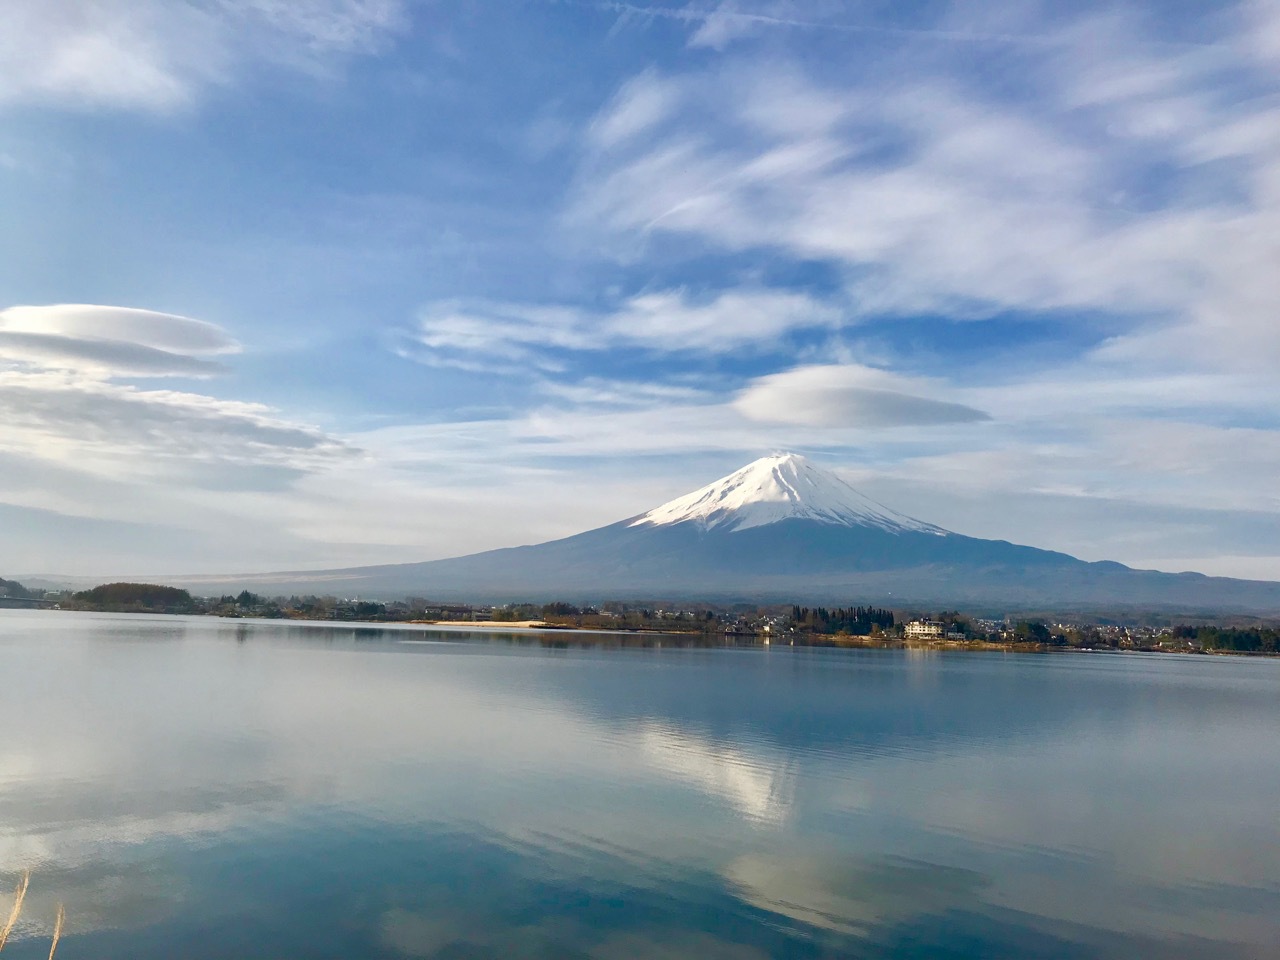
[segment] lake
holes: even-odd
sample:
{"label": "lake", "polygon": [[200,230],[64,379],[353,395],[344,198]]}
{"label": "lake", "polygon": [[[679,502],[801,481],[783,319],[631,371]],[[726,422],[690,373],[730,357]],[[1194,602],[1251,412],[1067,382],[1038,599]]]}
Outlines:
{"label": "lake", "polygon": [[1280,661],[1161,655],[948,653],[794,648],[696,649],[603,638],[595,648],[563,634],[518,636],[459,630],[0,611],[0,924],[22,870],[31,870],[30,892],[3,959],[46,958],[57,902],[67,909],[59,960],[129,958],[544,958],[760,960],[764,958],[1249,958],[1280,958]]}

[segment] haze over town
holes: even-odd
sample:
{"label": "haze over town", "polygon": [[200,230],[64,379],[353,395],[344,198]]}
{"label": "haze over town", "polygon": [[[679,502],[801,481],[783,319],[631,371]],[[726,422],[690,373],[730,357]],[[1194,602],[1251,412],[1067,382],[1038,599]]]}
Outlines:
{"label": "haze over town", "polygon": [[1280,580],[1280,383],[1275,264],[1280,261],[1280,4],[827,2],[452,4],[403,0],[8,0],[0,53],[0,574],[188,573],[311,568],[431,559],[563,536],[638,514],[775,450],[799,450],[887,507],[958,532],[1166,570]]}

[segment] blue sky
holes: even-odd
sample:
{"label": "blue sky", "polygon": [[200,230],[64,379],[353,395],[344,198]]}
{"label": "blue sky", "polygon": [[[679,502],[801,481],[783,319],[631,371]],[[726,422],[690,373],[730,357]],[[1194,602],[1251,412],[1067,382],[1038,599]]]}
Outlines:
{"label": "blue sky", "polygon": [[803,451],[890,506],[952,529],[1153,567],[1280,579],[1280,383],[1280,4],[955,2],[445,2],[391,0],[8,0],[0,55],[0,573],[204,572],[425,559],[559,536],[634,514],[775,450]]}

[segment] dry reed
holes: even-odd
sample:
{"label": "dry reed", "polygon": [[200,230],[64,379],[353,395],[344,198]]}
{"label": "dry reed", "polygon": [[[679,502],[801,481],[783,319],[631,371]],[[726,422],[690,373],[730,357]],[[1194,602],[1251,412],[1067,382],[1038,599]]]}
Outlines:
{"label": "dry reed", "polygon": [[54,960],[54,955],[59,941],[61,937],[65,921],[65,909],[63,904],[58,903],[56,917],[51,946],[49,951],[48,960]]}
{"label": "dry reed", "polygon": [[2,950],[12,930],[20,917],[30,878],[29,871],[23,874],[15,889],[13,906],[6,922],[0,930],[0,950]]}

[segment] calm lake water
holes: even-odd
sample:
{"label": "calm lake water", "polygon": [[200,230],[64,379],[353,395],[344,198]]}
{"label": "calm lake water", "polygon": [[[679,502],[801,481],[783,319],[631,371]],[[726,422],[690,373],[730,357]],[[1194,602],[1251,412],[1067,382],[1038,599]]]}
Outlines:
{"label": "calm lake water", "polygon": [[57,958],[547,958],[759,960],[763,958],[1280,958],[1280,662],[1166,656],[946,654],[868,651],[543,646],[536,638],[437,630],[5,611],[0,622],[0,924],[21,870],[31,869],[31,893],[3,960],[45,957],[57,901],[66,903],[67,925]]}

